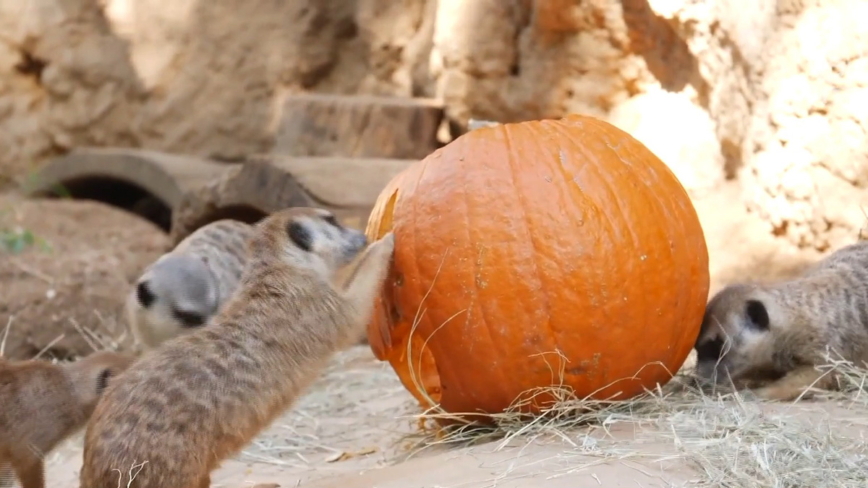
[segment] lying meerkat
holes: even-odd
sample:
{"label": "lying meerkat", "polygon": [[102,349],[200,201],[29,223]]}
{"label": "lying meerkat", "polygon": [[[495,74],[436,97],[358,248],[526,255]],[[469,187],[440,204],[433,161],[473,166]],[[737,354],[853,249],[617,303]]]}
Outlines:
{"label": "lying meerkat", "polygon": [[147,268],[128,295],[125,305],[128,323],[136,341],[147,349],[159,346],[162,342],[200,327],[209,320],[235,291],[247,259],[246,244],[253,231],[252,226],[242,222],[225,219],[213,222],[198,229],[179,243],[175,248],[163,255]]}
{"label": "lying meerkat", "polygon": [[695,348],[697,355],[696,374],[702,380],[719,383],[731,381],[735,387],[758,386],[754,391],[761,399],[794,400],[809,388],[830,389],[835,388],[835,375],[822,373],[815,367],[824,363],[827,352],[835,353],[861,367],[868,359],[868,242],[861,242],[840,249],[817,263],[797,278],[773,284],[737,284],[728,286],[715,295],[708,303]]}
{"label": "lying meerkat", "polygon": [[92,414],[96,404],[108,385],[133,362],[135,356],[113,352],[101,351],[71,363],[55,364],[39,360],[17,361],[13,362],[0,359],[0,478],[10,478],[14,474],[23,488],[44,488],[43,458],[61,442],[83,427]]}
{"label": "lying meerkat", "polygon": [[367,243],[363,233],[341,226],[331,213],[321,209],[293,208],[276,212],[259,223],[250,242],[250,259],[238,290],[207,326],[175,338],[148,353],[110,389],[97,407],[85,434],[81,488],[190,488],[204,488],[210,485],[210,474],[226,458],[235,454],[291,405],[317,377],[332,354],[355,341],[372,316],[375,301],[390,267],[395,242],[392,233],[367,247],[343,283],[335,284],[335,271],[358,256]]}

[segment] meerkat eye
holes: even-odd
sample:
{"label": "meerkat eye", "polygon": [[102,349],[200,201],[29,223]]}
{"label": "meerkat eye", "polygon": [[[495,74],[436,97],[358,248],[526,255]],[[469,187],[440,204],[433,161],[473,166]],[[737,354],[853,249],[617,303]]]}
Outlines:
{"label": "meerkat eye", "polygon": [[323,217],[323,220],[329,224],[335,227],[340,227],[340,225],[334,215],[330,215]]}
{"label": "meerkat eye", "polygon": [[107,388],[109,380],[112,375],[112,371],[109,369],[105,369],[100,372],[97,378],[96,388],[98,393],[100,394]]}
{"label": "meerkat eye", "polygon": [[289,224],[287,229],[288,235],[291,241],[302,250],[307,252],[311,251],[312,243],[312,236],[306,227],[298,222],[294,221]]}
{"label": "meerkat eye", "polygon": [[746,306],[746,313],[752,326],[759,330],[769,330],[770,319],[766,308],[763,303],[757,300],[748,300]]}
{"label": "meerkat eye", "polygon": [[188,312],[181,310],[173,310],[172,315],[186,327],[197,327],[203,325],[205,321],[204,317],[202,315],[192,312]]}
{"label": "meerkat eye", "polygon": [[140,282],[137,286],[136,292],[137,300],[144,308],[148,308],[152,305],[156,298],[152,291],[149,288],[147,282]]}

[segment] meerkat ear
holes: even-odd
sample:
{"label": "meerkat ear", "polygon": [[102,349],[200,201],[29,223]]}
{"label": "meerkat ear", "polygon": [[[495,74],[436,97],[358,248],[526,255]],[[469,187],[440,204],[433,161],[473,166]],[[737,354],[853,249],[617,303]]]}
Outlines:
{"label": "meerkat ear", "polygon": [[149,308],[153,303],[156,297],[150,289],[147,282],[143,281],[137,285],[136,294],[138,302],[145,308]]}
{"label": "meerkat ear", "polygon": [[113,374],[110,369],[106,368],[100,372],[97,378],[96,387],[97,393],[100,394],[107,388],[110,379]]}
{"label": "meerkat ear", "polygon": [[746,304],[746,313],[752,325],[759,330],[768,330],[770,323],[768,312],[764,304],[758,300],[748,300]]}
{"label": "meerkat ear", "polygon": [[294,244],[304,251],[309,252],[311,251],[312,241],[312,236],[306,227],[302,224],[296,221],[291,221],[287,227],[287,232],[290,239]]}

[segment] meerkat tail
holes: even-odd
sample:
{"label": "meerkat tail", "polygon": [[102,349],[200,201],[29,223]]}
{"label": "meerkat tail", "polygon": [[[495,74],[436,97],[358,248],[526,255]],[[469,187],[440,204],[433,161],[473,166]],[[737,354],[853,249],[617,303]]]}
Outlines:
{"label": "meerkat tail", "polygon": [[835,384],[835,376],[830,372],[825,373],[818,370],[813,364],[795,369],[791,371],[781,378],[765,386],[754,390],[755,395],[766,400],[789,401],[795,400],[800,396],[807,393],[809,388],[829,389]]}

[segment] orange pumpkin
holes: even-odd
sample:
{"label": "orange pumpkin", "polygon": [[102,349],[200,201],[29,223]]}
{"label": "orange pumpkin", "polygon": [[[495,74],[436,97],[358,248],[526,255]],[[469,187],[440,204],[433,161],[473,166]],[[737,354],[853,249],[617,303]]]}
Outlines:
{"label": "orange pumpkin", "polygon": [[[685,361],[697,336],[709,289],[708,255],[704,235],[690,198],[671,170],[639,141],[610,124],[588,116],[573,115],[559,120],[531,121],[477,129],[462,136],[397,175],[379,195],[365,231],[372,241],[393,230],[397,240],[393,264],[368,332],[369,343],[378,359],[389,361],[405,386],[426,408],[436,401],[447,413],[501,412],[529,391],[559,385],[572,388],[577,397],[623,400],[668,381]],[[541,402],[530,402],[528,410],[538,412]]]}

